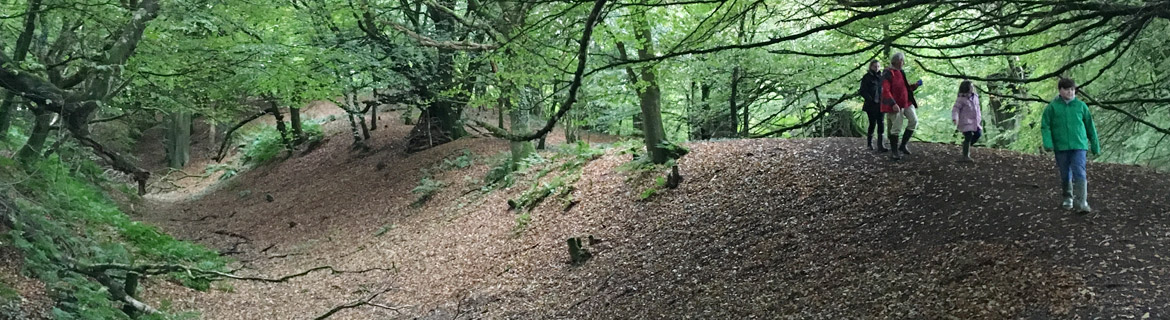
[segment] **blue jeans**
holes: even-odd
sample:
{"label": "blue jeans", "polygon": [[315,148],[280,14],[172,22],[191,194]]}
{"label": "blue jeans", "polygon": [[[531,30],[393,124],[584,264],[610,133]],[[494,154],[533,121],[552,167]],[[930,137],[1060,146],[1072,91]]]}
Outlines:
{"label": "blue jeans", "polygon": [[1086,181],[1086,156],[1087,150],[1065,150],[1055,152],[1055,159],[1057,166],[1059,176],[1062,182],[1075,182]]}

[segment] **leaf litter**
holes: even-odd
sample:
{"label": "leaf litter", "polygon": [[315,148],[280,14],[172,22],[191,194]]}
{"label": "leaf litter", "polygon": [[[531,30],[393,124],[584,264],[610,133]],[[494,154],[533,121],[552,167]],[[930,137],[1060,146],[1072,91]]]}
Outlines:
{"label": "leaf litter", "polygon": [[[1170,184],[1165,174],[1130,166],[1094,163],[1089,166],[1091,201],[1097,212],[1084,216],[1061,210],[1050,158],[977,148],[975,164],[956,163],[957,146],[917,143],[913,155],[896,163],[865,149],[859,139],[763,139],[689,143],[692,152],[678,162],[684,181],[678,189],[663,190],[643,201],[640,196],[654,179],[633,179],[616,168],[630,159],[613,151],[586,165],[570,197],[580,203],[569,207],[548,199],[536,207],[524,232],[516,233],[516,215],[505,204],[527,189],[520,185],[486,194],[466,191],[463,177],[482,178],[490,168],[485,162],[435,175],[450,184],[417,209],[409,191],[422,179],[419,171],[467,148],[481,157],[508,149],[504,141],[473,137],[410,155],[402,152],[409,127],[397,124],[375,131],[376,154],[347,156],[348,141],[335,138],[313,153],[243,174],[234,185],[182,203],[157,202],[154,213],[143,217],[179,237],[222,248],[233,240],[214,236],[218,229],[245,235],[252,241],[240,247],[241,273],[282,275],[325,264],[352,271],[376,267],[395,271],[360,274],[315,274],[284,284],[231,283],[232,289],[199,293],[161,282],[146,285],[152,302],[170,299],[175,310],[201,310],[204,319],[304,319],[387,286],[394,287],[376,302],[401,308],[398,313],[378,308],[354,308],[337,313],[332,319],[407,318],[439,319],[504,318],[929,318],[933,319],[1088,318],[1103,315],[1166,318],[1170,297],[1159,285],[1170,282],[1166,262]],[[571,267],[564,240],[589,235],[601,241],[591,247],[593,259]],[[277,195],[276,203],[237,195],[244,189]],[[196,221],[194,217],[214,214],[222,218]],[[274,260],[268,254],[299,252]]]}

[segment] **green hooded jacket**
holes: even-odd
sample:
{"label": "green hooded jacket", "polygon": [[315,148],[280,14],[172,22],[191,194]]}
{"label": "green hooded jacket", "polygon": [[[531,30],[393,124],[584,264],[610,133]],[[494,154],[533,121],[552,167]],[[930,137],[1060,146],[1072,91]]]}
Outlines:
{"label": "green hooded jacket", "polygon": [[1043,145],[1046,150],[1064,151],[1069,150],[1089,150],[1095,155],[1100,153],[1100,147],[1094,123],[1089,109],[1085,103],[1075,98],[1067,103],[1058,95],[1043,111],[1042,124]]}

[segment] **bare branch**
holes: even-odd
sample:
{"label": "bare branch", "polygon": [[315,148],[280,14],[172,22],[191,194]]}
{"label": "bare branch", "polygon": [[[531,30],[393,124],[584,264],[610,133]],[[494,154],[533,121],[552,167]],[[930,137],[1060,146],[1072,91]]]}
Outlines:
{"label": "bare branch", "polygon": [[386,288],[364,298],[360,299],[344,304],[336,306],[321,315],[314,318],[314,320],[323,320],[342,310],[359,307],[365,305],[370,305],[386,309],[392,310],[397,312],[399,309],[369,302],[381,295],[392,290],[394,288]]}
{"label": "bare branch", "polygon": [[815,116],[801,123],[795,125],[774,130],[763,134],[753,135],[750,137],[757,138],[768,137],[778,135],[793,130],[803,128],[817,121],[822,118],[827,114],[835,109],[836,106],[845,101],[854,97],[858,96],[858,93],[854,93],[850,94],[843,94],[831,104],[822,108],[822,110]]}
{"label": "bare branch", "polygon": [[479,120],[473,121],[478,125],[486,129],[494,135],[498,137],[513,141],[526,141],[536,139],[545,135],[553,129],[558,121],[568,112],[576,101],[579,88],[581,85],[587,58],[590,41],[594,27],[597,23],[602,10],[607,0],[596,0],[589,16],[588,16],[582,38],[579,42],[580,46],[578,52],[578,64],[572,81],[569,87],[569,91],[566,100],[562,105],[556,114],[551,117],[543,128],[529,135],[518,135],[510,133],[500,128],[491,125]]}
{"label": "bare branch", "polygon": [[403,26],[394,22],[384,21],[387,24],[411,38],[415,39],[419,44],[424,46],[456,50],[483,51],[496,49],[500,46],[493,44],[483,44],[464,41],[438,41],[414,32]]}
{"label": "bare branch", "polygon": [[800,39],[810,35],[843,27],[861,20],[878,17],[923,5],[935,4],[935,1],[925,0],[915,0],[911,1],[902,1],[899,5],[852,16],[836,23],[822,25],[797,33],[775,38],[760,42],[742,44],[718,46],[709,48],[674,52],[650,58],[611,63],[590,71],[585,75],[589,75],[604,70],[630,64],[661,61],[687,55],[705,54],[729,50],[758,48]]}

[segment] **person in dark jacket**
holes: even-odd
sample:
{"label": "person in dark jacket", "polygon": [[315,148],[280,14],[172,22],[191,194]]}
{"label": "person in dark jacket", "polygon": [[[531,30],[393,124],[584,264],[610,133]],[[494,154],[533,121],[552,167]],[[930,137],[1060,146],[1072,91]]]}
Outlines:
{"label": "person in dark jacket", "polygon": [[884,133],[884,123],[883,114],[880,109],[882,91],[881,66],[879,61],[875,59],[869,62],[868,70],[861,80],[859,92],[864,99],[863,110],[867,115],[868,119],[867,143],[869,150],[874,150],[873,141],[875,126],[877,131],[877,147],[879,152],[885,152],[889,150],[884,147],[883,139]]}

